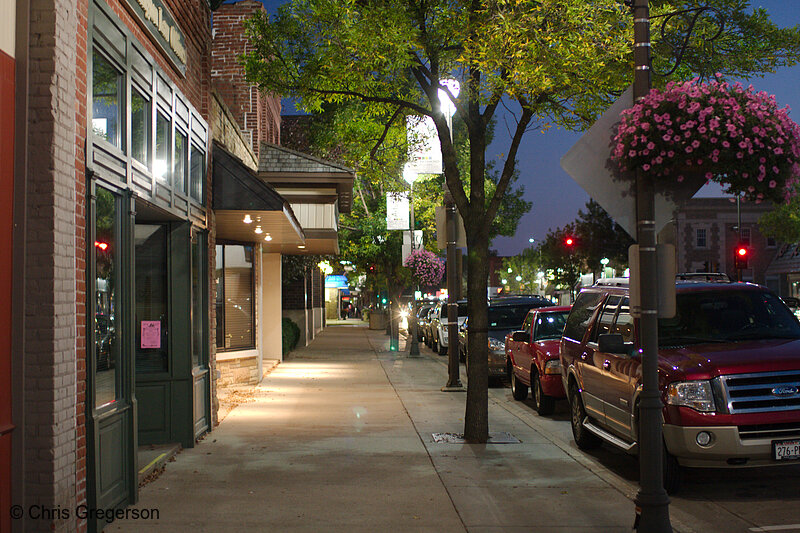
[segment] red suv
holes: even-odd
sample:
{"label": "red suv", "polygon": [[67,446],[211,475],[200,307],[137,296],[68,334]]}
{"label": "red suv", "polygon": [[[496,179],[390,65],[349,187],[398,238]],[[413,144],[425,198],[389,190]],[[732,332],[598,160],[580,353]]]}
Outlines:
{"label": "red suv", "polygon": [[[674,318],[659,319],[659,384],[664,405],[665,486],[669,492],[677,489],[680,479],[679,465],[694,467],[734,467],[790,464],[800,459],[800,323],[782,301],[765,287],[742,283],[680,281],[676,283],[677,312]],[[627,280],[609,280],[584,290],[577,297],[566,323],[560,349],[563,382],[570,406],[573,437],[580,448],[592,448],[604,440],[634,454],[638,446],[638,402],[642,379],[637,323],[629,313]]]}

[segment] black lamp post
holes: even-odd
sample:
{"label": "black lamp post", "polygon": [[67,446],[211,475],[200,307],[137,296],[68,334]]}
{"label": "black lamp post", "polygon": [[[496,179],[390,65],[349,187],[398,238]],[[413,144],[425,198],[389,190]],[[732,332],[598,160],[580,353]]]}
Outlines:
{"label": "black lamp post", "polygon": [[[640,335],[643,385],[639,407],[639,436],[640,488],[635,500],[637,506],[636,531],[650,533],[672,533],[669,515],[669,498],[663,486],[663,444],[661,415],[663,407],[658,386],[658,290],[654,190],[653,178],[637,170],[636,175],[636,202],[637,240],[639,247],[639,292],[641,300],[640,317]],[[634,34],[634,55],[635,67],[633,93],[635,102],[648,95],[651,85],[650,60],[650,21],[648,0],[633,0]]]}

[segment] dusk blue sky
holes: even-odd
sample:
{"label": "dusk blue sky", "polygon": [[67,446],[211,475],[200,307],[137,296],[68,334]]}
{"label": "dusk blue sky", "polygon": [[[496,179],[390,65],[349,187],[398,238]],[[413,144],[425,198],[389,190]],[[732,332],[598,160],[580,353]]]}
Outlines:
{"label": "dusk blue sky", "polygon": [[[533,205],[530,211],[521,219],[515,237],[497,237],[491,246],[504,256],[516,254],[529,245],[529,238],[543,239],[549,229],[562,226],[574,220],[578,212],[590,198],[560,167],[560,159],[581,135],[558,129],[551,129],[544,133],[533,131],[527,133],[521,144],[518,157],[519,183],[525,187],[525,196]],[[800,66],[794,66],[763,77],[740,81],[775,95],[779,106],[789,105],[793,110],[789,115],[796,121],[800,121]],[[772,20],[782,28],[800,24],[800,0],[756,0],[751,2],[752,6],[766,9]],[[508,129],[500,116],[494,143],[487,149],[487,159],[502,159],[508,147]],[[261,0],[271,14],[284,2],[279,0]],[[284,101],[283,114],[297,113],[290,101]]]}

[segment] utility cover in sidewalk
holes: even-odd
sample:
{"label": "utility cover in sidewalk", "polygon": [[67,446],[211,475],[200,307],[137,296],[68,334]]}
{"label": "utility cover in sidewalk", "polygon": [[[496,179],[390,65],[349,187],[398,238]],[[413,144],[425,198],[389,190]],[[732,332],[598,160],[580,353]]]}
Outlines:
{"label": "utility cover in sidewalk", "polygon": [[[463,433],[432,433],[433,443],[458,444],[469,444],[464,438]],[[507,432],[494,432],[489,434],[487,444],[516,444],[521,443],[521,441],[509,433]]]}

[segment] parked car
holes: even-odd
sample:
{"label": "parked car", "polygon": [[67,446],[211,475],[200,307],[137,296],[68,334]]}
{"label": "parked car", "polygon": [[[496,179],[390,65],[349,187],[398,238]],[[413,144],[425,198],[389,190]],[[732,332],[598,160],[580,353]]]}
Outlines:
{"label": "parked car", "polygon": [[423,341],[428,347],[432,347],[431,321],[434,313],[438,304],[439,303],[435,303],[427,312],[428,313],[423,314],[422,327]]}
{"label": "parked car", "polygon": [[[660,394],[663,402],[664,480],[667,491],[676,491],[680,482],[680,466],[699,467],[775,466],[795,464],[800,460],[800,323],[779,297],[764,287],[746,283],[677,281],[676,316],[658,320],[658,358]],[[600,284],[584,289],[577,298],[568,317],[560,347],[562,381],[570,404],[572,432],[576,443],[581,449],[595,447],[603,440],[634,454],[638,450],[639,398],[642,382],[637,321],[630,316],[627,285]]]}
{"label": "parked car", "polygon": [[[504,297],[490,299],[488,305],[487,323],[488,343],[488,365],[490,378],[509,377],[507,370],[505,346],[505,338],[507,334],[520,327],[531,308],[547,306],[552,305],[550,301],[536,296],[523,296],[521,297]],[[469,326],[466,326],[463,338],[464,361],[468,364],[468,352]]]}
{"label": "parked car", "polygon": [[423,341],[424,337],[424,325],[427,319],[427,316],[430,310],[434,305],[433,303],[423,303],[418,305],[418,308],[416,313],[417,329],[417,341]]}
{"label": "parked car", "polygon": [[[431,332],[431,344],[432,349],[441,355],[447,354],[449,344],[448,335],[447,302],[440,302],[432,311],[429,327]],[[460,300],[458,303],[458,319],[459,325],[463,322],[467,315],[467,300]]]}
{"label": "parked car", "polygon": [[548,415],[554,411],[555,400],[565,398],[565,394],[561,379],[561,364],[559,354],[560,342],[567,316],[570,310],[569,305],[531,309],[526,316],[521,329],[507,334],[505,338],[505,348],[507,371],[511,381],[512,395],[515,400],[522,401],[526,399],[530,387],[537,412],[541,415]]}

